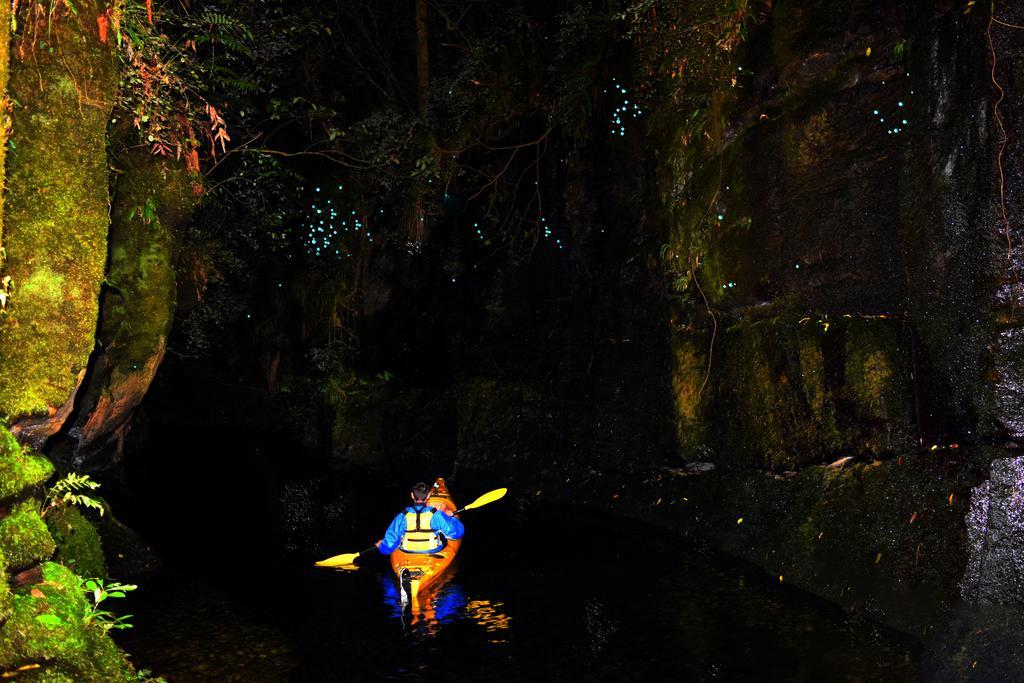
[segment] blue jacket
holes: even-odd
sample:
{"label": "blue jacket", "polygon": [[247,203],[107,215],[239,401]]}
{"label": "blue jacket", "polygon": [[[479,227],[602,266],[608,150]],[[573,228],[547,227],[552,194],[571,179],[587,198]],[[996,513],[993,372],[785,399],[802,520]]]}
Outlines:
{"label": "blue jacket", "polygon": [[[417,507],[421,510],[429,509],[427,505],[410,506],[398,513],[389,526],[382,541],[378,545],[379,551],[385,555],[391,555],[400,545],[407,528],[405,516],[407,512],[417,512]],[[449,515],[438,509],[431,515],[431,529],[442,534],[447,538],[453,540],[461,538],[465,531],[463,523],[457,518]]]}

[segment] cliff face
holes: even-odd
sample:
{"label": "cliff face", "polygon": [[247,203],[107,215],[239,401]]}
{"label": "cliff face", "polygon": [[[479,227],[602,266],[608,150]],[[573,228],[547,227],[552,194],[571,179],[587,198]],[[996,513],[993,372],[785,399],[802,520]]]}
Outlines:
{"label": "cliff face", "polygon": [[[672,225],[668,256],[690,264],[680,274],[678,321],[672,332],[677,429],[684,456],[715,463],[714,484],[734,510],[759,509],[753,527],[748,514],[742,527],[705,507],[699,524],[729,549],[848,605],[871,605],[894,617],[900,598],[924,589],[939,603],[956,601],[966,565],[977,566],[980,543],[966,544],[971,488],[1017,454],[1020,287],[1016,283],[1019,246],[1012,220],[1018,149],[1005,130],[1019,114],[1004,98],[1020,76],[1006,66],[1005,56],[1019,52],[1021,35],[1001,22],[1015,23],[1017,8],[996,8],[997,17],[952,6],[869,2],[826,4],[780,2],[754,24],[734,63],[736,77],[711,114],[719,124],[702,151],[678,150],[668,176],[682,192],[667,192]],[[1013,593],[1018,570],[1003,562],[988,578],[1006,582],[1002,591],[988,585],[986,595]],[[974,493],[1006,498],[1007,476]],[[851,537],[828,548],[829,526]],[[844,462],[831,471],[820,465],[848,456],[873,463]],[[986,534],[975,520],[971,537]]]}
{"label": "cliff face", "polygon": [[[1018,181],[1021,149],[1012,132],[1021,113],[1009,94],[1024,88],[1010,63],[1024,46],[1018,7],[969,9],[951,3],[783,2],[744,5],[737,16],[698,2],[641,24],[635,55],[608,69],[618,78],[596,116],[595,131],[643,77],[654,94],[645,104],[648,124],[598,134],[557,181],[564,201],[550,208],[555,233],[564,229],[569,253],[536,251],[526,264],[501,261],[475,269],[452,244],[432,243],[436,279],[372,262],[367,277],[380,304],[364,317],[367,355],[399,378],[388,386],[362,386],[339,405],[332,437],[337,459],[356,464],[452,467],[514,475],[553,494],[555,482],[587,483],[565,495],[683,528],[849,608],[873,610],[917,633],[964,596],[1016,602],[1016,549],[1006,547],[1014,521],[1003,512],[1017,485],[1012,475],[1020,434],[1020,253]],[[698,63],[692,26],[716,26],[709,46],[721,50],[710,65]],[[635,482],[630,492],[608,485],[607,500],[585,490],[616,478]],[[415,367],[437,367],[441,357],[449,379],[423,380]],[[981,520],[1002,520],[1004,531],[989,530]]]}

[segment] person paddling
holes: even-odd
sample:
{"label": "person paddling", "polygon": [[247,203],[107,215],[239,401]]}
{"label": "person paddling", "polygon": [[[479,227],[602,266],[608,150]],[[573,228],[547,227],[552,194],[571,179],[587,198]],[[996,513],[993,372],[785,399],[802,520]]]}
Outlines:
{"label": "person paddling", "polygon": [[456,540],[462,538],[465,532],[464,525],[459,519],[436,507],[430,507],[427,502],[433,489],[425,483],[421,482],[413,486],[410,493],[413,504],[396,515],[381,540],[375,545],[381,554],[390,555],[400,548],[403,552],[413,554],[426,554],[435,553],[444,548],[448,540]]}

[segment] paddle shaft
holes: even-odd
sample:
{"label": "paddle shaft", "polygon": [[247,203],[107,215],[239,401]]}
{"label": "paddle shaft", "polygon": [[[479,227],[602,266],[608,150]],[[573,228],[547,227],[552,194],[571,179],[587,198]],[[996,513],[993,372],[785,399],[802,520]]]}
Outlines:
{"label": "paddle shaft", "polygon": [[465,511],[478,508],[496,501],[505,496],[507,489],[501,488],[502,489],[497,489],[484,494],[471,503],[457,510],[453,515],[458,515]]}
{"label": "paddle shaft", "polygon": [[365,554],[378,549],[376,544],[369,547],[358,552],[356,558],[353,558],[353,561],[363,554]]}

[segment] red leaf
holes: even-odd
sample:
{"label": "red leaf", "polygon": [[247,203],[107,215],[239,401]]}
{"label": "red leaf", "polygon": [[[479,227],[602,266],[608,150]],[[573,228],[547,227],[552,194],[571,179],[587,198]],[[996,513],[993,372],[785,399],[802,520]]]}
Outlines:
{"label": "red leaf", "polygon": [[102,14],[97,17],[97,21],[99,30],[99,36],[101,43],[106,44],[108,39],[108,30],[109,20],[105,14]]}
{"label": "red leaf", "polygon": [[150,24],[154,24],[153,7],[152,0],[146,0],[147,17]]}

